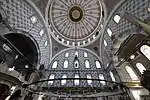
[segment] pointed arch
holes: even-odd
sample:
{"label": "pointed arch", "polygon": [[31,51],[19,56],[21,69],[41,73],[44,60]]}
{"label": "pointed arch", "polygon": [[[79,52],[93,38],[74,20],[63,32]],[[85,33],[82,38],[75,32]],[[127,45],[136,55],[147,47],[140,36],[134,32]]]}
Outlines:
{"label": "pointed arch", "polygon": [[144,56],[150,60],[150,46],[146,45],[142,45],[144,46],[141,46],[140,50],[143,54]]}
{"label": "pointed arch", "polygon": [[65,60],[64,63],[63,68],[68,68],[68,64],[69,64],[68,60]]}
{"label": "pointed arch", "polygon": [[136,66],[140,72],[142,75],[145,69],[146,71],[146,68],[142,65],[144,64],[138,62],[137,61]]}
{"label": "pointed arch", "polygon": [[85,60],[85,66],[86,68],[90,68],[90,64],[88,60]]}
{"label": "pointed arch", "polygon": [[53,68],[57,68],[58,64],[58,61],[54,61],[52,67]]}
{"label": "pointed arch", "polygon": [[134,81],[139,80],[137,76],[131,67],[127,66],[125,68],[131,79],[132,80]]}

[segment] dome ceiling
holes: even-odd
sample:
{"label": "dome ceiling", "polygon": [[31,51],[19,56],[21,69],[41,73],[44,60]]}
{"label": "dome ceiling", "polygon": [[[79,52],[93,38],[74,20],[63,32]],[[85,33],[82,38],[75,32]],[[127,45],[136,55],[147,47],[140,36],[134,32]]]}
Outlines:
{"label": "dome ceiling", "polygon": [[[49,0],[49,2],[47,8],[47,12],[46,12],[50,26],[51,26],[52,31],[54,31],[55,32],[51,35],[56,36],[53,38],[59,38],[58,40],[60,43],[60,41],[65,43],[65,41],[67,45],[83,45],[95,39],[98,35],[99,29],[100,31],[100,26],[102,18],[102,6],[100,0]],[[77,39],[78,41],[78,43],[74,43],[72,42],[76,42]]]}

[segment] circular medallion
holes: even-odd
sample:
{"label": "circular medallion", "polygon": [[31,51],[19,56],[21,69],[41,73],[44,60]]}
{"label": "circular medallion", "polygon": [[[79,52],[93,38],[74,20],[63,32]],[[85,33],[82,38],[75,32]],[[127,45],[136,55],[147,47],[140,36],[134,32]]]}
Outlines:
{"label": "circular medallion", "polygon": [[82,9],[78,6],[75,6],[71,7],[68,14],[69,14],[69,17],[71,21],[76,22],[80,22],[83,18],[83,13]]}

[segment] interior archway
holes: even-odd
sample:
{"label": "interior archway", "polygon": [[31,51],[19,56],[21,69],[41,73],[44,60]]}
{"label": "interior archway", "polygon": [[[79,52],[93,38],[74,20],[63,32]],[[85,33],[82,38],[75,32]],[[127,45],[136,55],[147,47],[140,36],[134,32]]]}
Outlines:
{"label": "interior archway", "polygon": [[[14,49],[12,50],[16,52],[14,53],[19,56],[17,57],[19,58],[15,59],[13,66],[14,65],[17,71],[19,71],[23,69],[34,69],[38,62],[38,50],[36,45],[34,41],[29,37],[23,34],[13,33],[9,33],[11,34],[7,34],[3,36],[15,47],[10,49]],[[19,55],[14,48],[16,48],[20,53]],[[24,56],[21,56],[22,55]]]}

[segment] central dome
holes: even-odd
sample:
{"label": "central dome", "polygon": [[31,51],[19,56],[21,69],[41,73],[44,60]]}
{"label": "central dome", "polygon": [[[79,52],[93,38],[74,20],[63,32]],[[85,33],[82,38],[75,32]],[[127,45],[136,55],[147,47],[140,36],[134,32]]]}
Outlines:
{"label": "central dome", "polygon": [[[48,9],[47,14],[48,12],[48,18],[50,25],[55,32],[55,34],[54,32],[55,37],[61,37],[61,39],[72,42],[76,40],[83,42],[83,40],[86,41],[94,35],[96,34],[96,32],[101,28],[99,28],[101,23],[102,15],[102,6],[100,0],[49,0]],[[86,38],[87,40],[85,40]]]}

